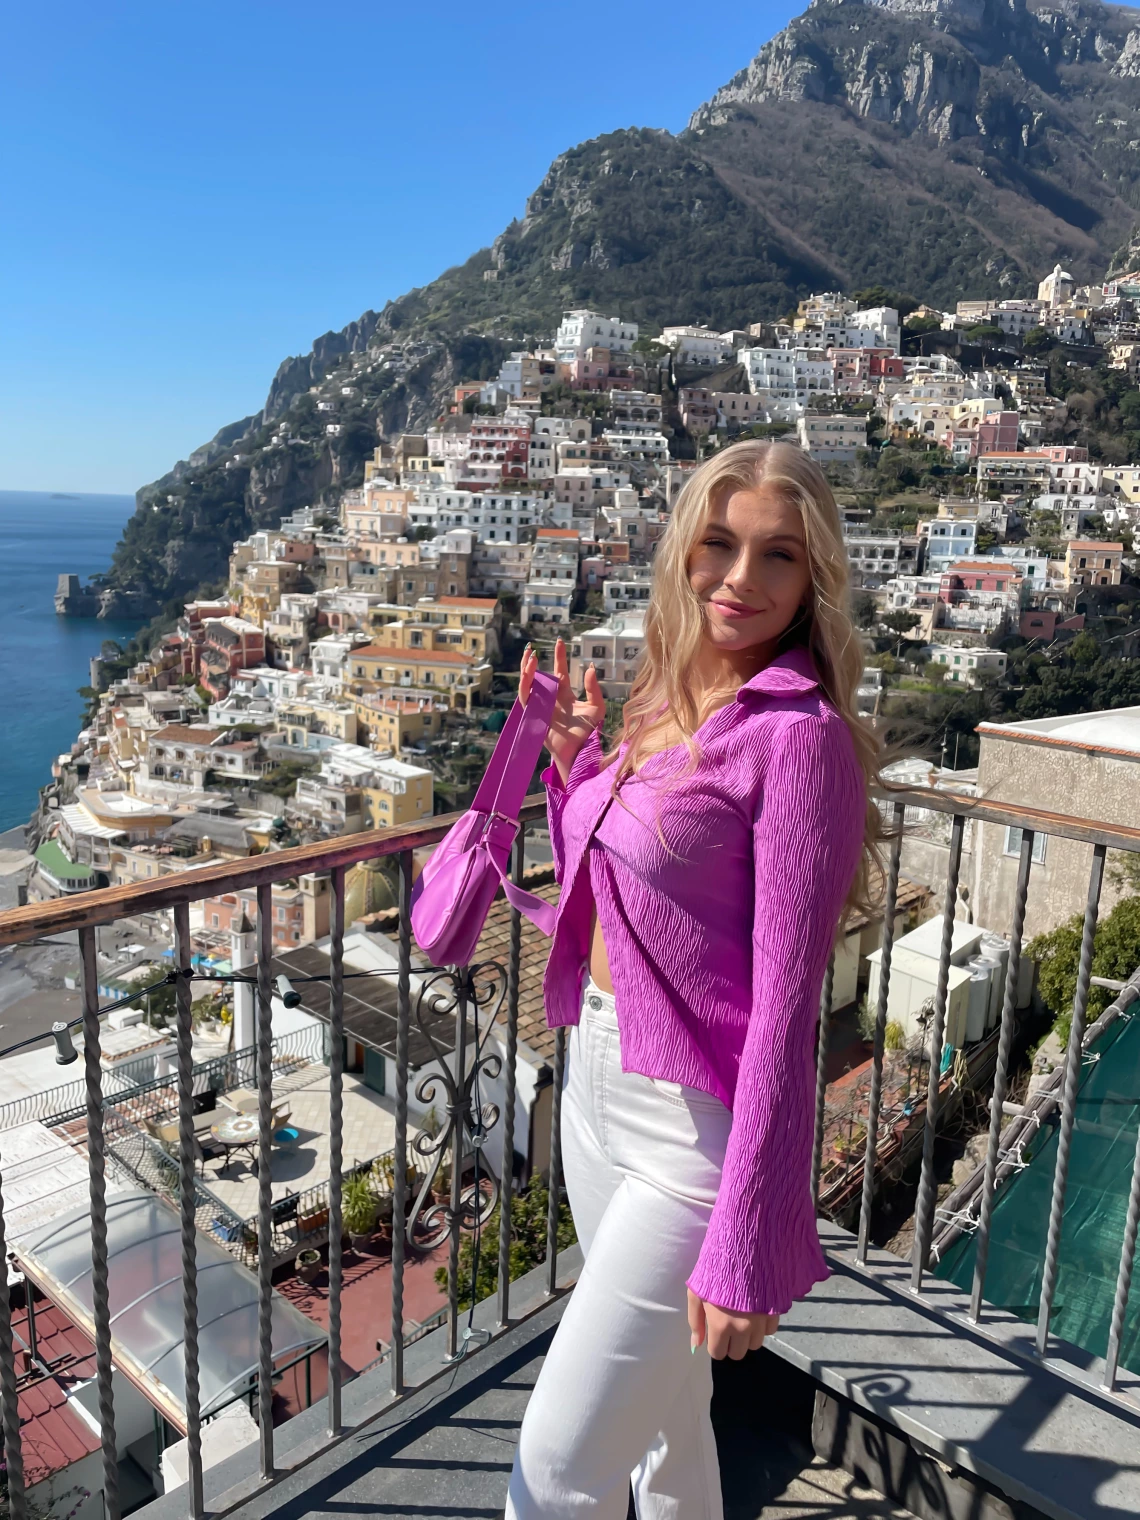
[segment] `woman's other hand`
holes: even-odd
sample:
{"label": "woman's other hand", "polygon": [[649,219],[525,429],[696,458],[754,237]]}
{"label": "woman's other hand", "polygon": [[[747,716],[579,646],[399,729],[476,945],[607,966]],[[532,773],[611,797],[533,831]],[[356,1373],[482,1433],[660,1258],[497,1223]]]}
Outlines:
{"label": "woman's other hand", "polygon": [[[576,756],[593,731],[601,727],[605,716],[605,701],[594,665],[590,664],[585,673],[585,700],[577,700],[570,684],[566,647],[563,638],[556,639],[554,658],[554,674],[558,680],[558,691],[546,740],[546,746],[565,785]],[[523,654],[520,667],[519,700],[525,707],[538,667],[538,657],[529,643]]]}
{"label": "woman's other hand", "polygon": [[763,1344],[766,1336],[775,1332],[779,1322],[779,1316],[767,1314],[741,1314],[728,1311],[705,1301],[688,1289],[688,1318],[691,1331],[691,1345],[694,1353],[703,1342],[714,1359],[742,1359],[748,1351],[759,1349]]}

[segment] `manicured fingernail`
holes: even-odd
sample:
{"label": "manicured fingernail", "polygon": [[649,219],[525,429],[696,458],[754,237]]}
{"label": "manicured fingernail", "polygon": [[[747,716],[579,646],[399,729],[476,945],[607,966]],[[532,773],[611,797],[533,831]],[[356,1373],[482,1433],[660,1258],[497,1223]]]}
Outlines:
{"label": "manicured fingernail", "polygon": [[695,1354],[700,1342],[694,1335],[691,1340],[691,1354]]}

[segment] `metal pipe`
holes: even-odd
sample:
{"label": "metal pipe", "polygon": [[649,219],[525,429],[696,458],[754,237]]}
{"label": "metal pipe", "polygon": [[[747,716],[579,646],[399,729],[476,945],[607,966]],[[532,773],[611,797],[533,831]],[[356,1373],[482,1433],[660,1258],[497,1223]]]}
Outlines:
{"label": "metal pipe", "polygon": [[179,1198],[183,1300],[184,1370],[188,1476],[188,1509],[191,1520],[200,1520],[204,1510],[199,1373],[195,1153],[197,1144],[193,1124],[192,991],[190,981],[192,958],[188,904],[177,904],[173,911],[175,965],[181,973],[175,985],[176,1001],[177,1076],[179,1132]]}
{"label": "metal pipe", "polygon": [[403,1292],[406,1249],[408,1080],[409,1070],[411,932],[410,918],[413,858],[410,850],[404,850],[399,858],[398,910],[399,924],[397,996],[396,1084],[396,1108],[393,1157],[394,1179],[390,1350],[392,1395],[398,1397],[404,1392]]}
{"label": "metal pipe", "polygon": [[[510,1254],[514,1173],[514,1151],[517,1043],[521,953],[521,913],[513,907],[510,913],[510,928],[507,997],[507,1022],[504,1065],[505,1099],[503,1116],[498,1277],[498,1323],[502,1329],[509,1325],[510,1303]],[[513,847],[512,879],[517,886],[522,884],[525,860],[525,829],[520,828]]]}
{"label": "metal pipe", "polygon": [[109,1269],[106,1202],[106,1163],[101,1082],[97,952],[94,927],[79,930],[81,985],[84,1014],[84,1060],[92,1258],[92,1312],[95,1334],[97,1395],[104,1482],[104,1503],[107,1520],[120,1520],[118,1461],[114,1407],[109,1295]]}
{"label": "metal pipe", "polygon": [[883,925],[877,1006],[874,1029],[871,1082],[869,1094],[863,1182],[857,1245],[857,1262],[865,1262],[868,1248],[874,1188],[874,1177],[877,1155],[878,1126],[881,1104],[882,1079],[891,967],[905,808],[896,802],[892,820],[893,837],[889,861],[883,912]]}
{"label": "metal pipe", "polygon": [[1140,1126],[1138,1126],[1131,1181],[1116,1287],[1115,1291],[1103,1380],[1104,1386],[1110,1390],[1115,1390],[1125,1313],[1128,1305],[1135,1254],[1138,1223],[1140,1219]]}
{"label": "metal pipe", "polygon": [[1035,1346],[1038,1355],[1044,1357],[1047,1348],[1050,1319],[1058,1272],[1059,1254],[1073,1127],[1082,1060],[1082,1047],[1088,999],[1095,934],[1106,853],[1105,846],[1097,844],[1093,851],[1070,1033],[1066,1055],[1061,1110],[1048,1231],[1042,1278]]}
{"label": "metal pipe", "polygon": [[259,1132],[258,1173],[258,1406],[260,1437],[260,1471],[263,1481],[274,1476],[272,1318],[273,1241],[271,1203],[272,1089],[272,961],[273,953],[272,884],[268,883],[257,887],[257,1080]]}
{"label": "metal pipe", "polygon": [[337,865],[331,873],[332,909],[330,953],[329,1078],[330,1121],[328,1206],[329,1210],[328,1287],[328,1428],[330,1437],[338,1436],[342,1423],[341,1397],[342,1377],[341,1340],[342,1249],[344,993],[345,868]]}
{"label": "metal pipe", "polygon": [[822,989],[817,1041],[817,1057],[815,1111],[811,1177],[811,1189],[815,1207],[818,1212],[826,1107],[826,1074],[830,1043],[831,1010],[834,982],[834,951],[828,961]]}
{"label": "metal pipe", "polygon": [[988,1259],[1002,1120],[1007,1107],[1008,1069],[1016,1020],[1016,1008],[1025,913],[1035,834],[1025,830],[1022,836],[996,1065],[991,1103],[987,1149],[980,1207],[974,1274],[969,1315],[976,1324],[980,1318]]}
{"label": "metal pipe", "polygon": [[[7,1286],[7,1252],[2,1189],[0,1189],[0,1265],[6,1278],[0,1296],[0,1422],[2,1426],[7,1485],[7,1495],[10,1520],[27,1520],[28,1515],[18,1401],[17,1379],[9,1292]],[[25,1276],[25,1290],[30,1304],[32,1284]]]}
{"label": "metal pipe", "polygon": [[930,1033],[930,1062],[920,1182],[916,1206],[911,1285],[913,1291],[920,1291],[929,1246],[937,1188],[934,1172],[934,1154],[941,1073],[941,1063],[948,995],[950,962],[965,818],[955,813],[952,825],[945,894],[940,952],[934,1004],[933,1026]]}
{"label": "metal pipe", "polygon": [[554,1295],[557,1287],[558,1242],[557,1234],[561,1200],[562,1175],[561,1160],[561,1108],[566,1052],[566,1027],[559,1027],[555,1033],[555,1053],[553,1077],[550,1147],[550,1161],[548,1179],[547,1252],[547,1295]]}

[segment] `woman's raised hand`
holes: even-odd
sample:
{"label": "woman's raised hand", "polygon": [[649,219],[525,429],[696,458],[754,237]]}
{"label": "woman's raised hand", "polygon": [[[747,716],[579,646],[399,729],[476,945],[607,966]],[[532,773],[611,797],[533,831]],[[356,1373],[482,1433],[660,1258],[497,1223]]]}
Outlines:
{"label": "woman's raised hand", "polygon": [[[601,727],[605,716],[605,701],[594,665],[590,663],[584,675],[585,700],[577,700],[570,684],[566,646],[561,636],[555,642],[554,673],[560,683],[545,744],[565,784],[578,753],[593,731]],[[538,667],[538,657],[528,643],[520,664],[519,699],[525,707]]]}

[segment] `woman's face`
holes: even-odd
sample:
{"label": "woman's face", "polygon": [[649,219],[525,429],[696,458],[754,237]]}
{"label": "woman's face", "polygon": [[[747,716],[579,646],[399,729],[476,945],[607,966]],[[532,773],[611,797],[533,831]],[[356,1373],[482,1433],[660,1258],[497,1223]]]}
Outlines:
{"label": "woman's face", "polygon": [[793,622],[810,595],[811,578],[801,513],[778,494],[762,486],[721,492],[689,558],[689,583],[707,607],[707,639],[724,653],[748,650],[755,646],[775,643]]}

